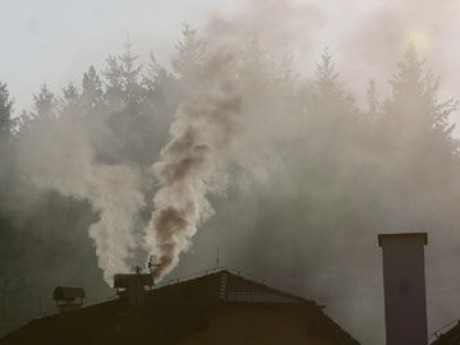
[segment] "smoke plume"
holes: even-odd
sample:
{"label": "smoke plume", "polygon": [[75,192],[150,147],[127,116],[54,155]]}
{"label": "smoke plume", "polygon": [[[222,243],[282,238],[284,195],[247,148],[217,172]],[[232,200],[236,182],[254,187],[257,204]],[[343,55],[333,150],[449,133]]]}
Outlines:
{"label": "smoke plume", "polygon": [[79,118],[64,117],[56,121],[37,120],[30,134],[23,136],[16,150],[18,172],[21,178],[29,182],[39,190],[44,191],[56,190],[63,195],[80,201],[87,200],[91,205],[94,212],[98,214],[99,220],[90,226],[89,235],[95,243],[99,266],[103,270],[106,283],[111,285],[114,273],[128,271],[132,268],[128,263],[134,249],[139,246],[136,236],[136,226],[139,210],[145,205],[144,196],[141,190],[141,177],[140,170],[127,165],[109,165],[96,162],[95,157],[94,145],[90,137],[96,129],[101,133],[96,123],[87,118],[83,119]]}
{"label": "smoke plume", "polygon": [[190,239],[197,232],[197,227],[214,212],[206,195],[217,187],[211,183],[216,170],[216,165],[231,143],[238,130],[238,117],[241,106],[241,97],[235,81],[236,75],[236,63],[234,54],[230,50],[220,47],[208,53],[199,70],[192,71],[189,82],[191,87],[189,99],[182,104],[170,129],[172,140],[161,152],[161,160],[154,164],[153,168],[160,184],[160,188],[154,198],[154,210],[148,231],[147,242],[159,260],[159,266],[153,273],[155,280],[160,279],[177,265],[180,253],[188,248]]}

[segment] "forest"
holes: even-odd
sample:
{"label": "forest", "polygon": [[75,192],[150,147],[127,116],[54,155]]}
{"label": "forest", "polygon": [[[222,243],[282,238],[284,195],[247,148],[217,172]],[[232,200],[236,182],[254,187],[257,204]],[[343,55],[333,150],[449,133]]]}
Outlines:
{"label": "forest", "polygon": [[[367,101],[362,103],[349,90],[334,61],[333,49],[325,48],[316,65],[303,67],[315,71],[312,78],[293,67],[290,55],[273,52],[254,37],[214,58],[220,47],[195,30],[185,25],[170,68],[159,65],[153,53],[143,65],[130,42],[124,44],[120,54],[109,55],[101,71],[90,65],[79,81],[72,82],[58,90],[50,90],[44,83],[33,97],[34,108],[18,114],[8,86],[0,81],[0,322],[0,333],[52,308],[51,291],[57,285],[84,286],[91,298],[103,298],[111,295],[110,279],[112,272],[132,270],[135,265],[145,263],[152,250],[144,244],[156,193],[161,184],[153,169],[164,153],[182,109],[201,90],[213,90],[212,69],[225,64],[225,79],[219,92],[237,89],[240,103],[231,121],[232,140],[228,144],[216,145],[212,172],[205,179],[209,186],[204,193],[212,206],[204,217],[197,217],[198,233],[187,233],[180,249],[181,260],[174,275],[188,274],[211,268],[216,246],[220,246],[223,264],[257,274],[309,298],[315,298],[334,308],[332,312],[339,320],[347,320],[347,315],[358,315],[342,324],[352,329],[378,327],[384,318],[374,310],[382,310],[380,265],[376,240],[379,232],[428,231],[437,254],[428,265],[432,281],[451,284],[453,293],[460,282],[449,274],[457,261],[455,242],[459,235],[456,227],[460,222],[460,157],[453,119],[457,106],[457,100],[441,99],[438,90],[440,79],[414,47],[408,46],[388,80],[389,93],[379,92],[376,81],[368,80]],[[428,298],[445,304],[449,294],[438,295],[434,284]],[[199,83],[211,80],[206,89]],[[445,306],[431,314],[445,312]]]}

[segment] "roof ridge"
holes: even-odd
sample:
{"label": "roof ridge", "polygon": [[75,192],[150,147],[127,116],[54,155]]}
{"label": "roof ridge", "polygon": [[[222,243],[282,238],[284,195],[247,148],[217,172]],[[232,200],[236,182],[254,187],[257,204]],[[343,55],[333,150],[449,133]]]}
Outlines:
{"label": "roof ridge", "polygon": [[[321,307],[314,301],[301,296],[296,295],[268,285],[265,283],[265,279],[260,282],[255,281],[248,277],[244,275],[239,274],[239,275],[227,271],[231,276],[244,280],[249,283],[263,288],[263,289],[267,290],[272,293],[278,294],[291,299],[297,300],[300,302],[312,303],[316,306]],[[222,273],[226,271],[224,270],[223,269]]]}
{"label": "roof ridge", "polygon": [[[318,305],[315,301],[302,296],[297,295],[266,284],[266,280],[258,278],[252,277],[248,274],[239,270],[223,266],[217,267],[210,270],[203,271],[196,274],[171,279],[153,287],[152,292],[158,290],[159,290],[182,283],[187,283],[215,275],[221,275],[225,273],[229,274],[230,276],[245,280],[247,283],[255,285],[274,294],[277,294],[290,299],[296,300],[302,303],[309,303],[321,309],[326,306]],[[219,293],[219,297],[224,298],[228,291],[228,286],[222,286],[222,282],[220,280]]]}

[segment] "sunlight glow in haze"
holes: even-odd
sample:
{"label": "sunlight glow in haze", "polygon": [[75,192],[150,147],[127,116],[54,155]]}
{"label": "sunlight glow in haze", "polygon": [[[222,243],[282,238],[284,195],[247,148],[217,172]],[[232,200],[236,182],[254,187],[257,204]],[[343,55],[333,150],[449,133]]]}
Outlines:
{"label": "sunlight glow in haze", "polygon": [[409,45],[413,46],[418,52],[422,55],[428,54],[432,45],[432,39],[427,31],[422,28],[412,28],[407,31],[405,40],[404,47],[407,47]]}

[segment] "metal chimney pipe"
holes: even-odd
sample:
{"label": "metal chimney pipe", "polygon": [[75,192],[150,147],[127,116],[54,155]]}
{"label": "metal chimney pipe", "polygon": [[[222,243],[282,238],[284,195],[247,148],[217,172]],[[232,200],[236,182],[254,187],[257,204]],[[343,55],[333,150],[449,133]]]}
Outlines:
{"label": "metal chimney pipe", "polygon": [[378,244],[382,249],[385,307],[386,335],[387,345],[427,345],[427,322],[425,276],[424,259],[424,247],[428,242],[427,233],[402,233],[398,234],[378,234]]}

